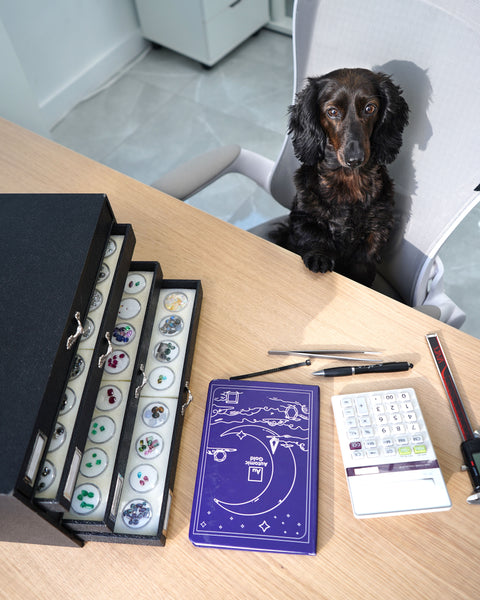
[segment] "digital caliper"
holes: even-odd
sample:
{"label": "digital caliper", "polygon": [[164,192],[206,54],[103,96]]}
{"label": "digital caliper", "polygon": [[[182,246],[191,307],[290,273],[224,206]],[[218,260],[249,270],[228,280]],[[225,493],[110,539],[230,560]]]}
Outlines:
{"label": "digital caliper", "polygon": [[449,399],[462,438],[461,449],[465,463],[464,469],[468,470],[473,487],[473,494],[467,498],[467,502],[471,504],[480,504],[480,438],[477,433],[473,431],[444,353],[437,334],[428,334],[426,337],[433,357],[445,390]]}

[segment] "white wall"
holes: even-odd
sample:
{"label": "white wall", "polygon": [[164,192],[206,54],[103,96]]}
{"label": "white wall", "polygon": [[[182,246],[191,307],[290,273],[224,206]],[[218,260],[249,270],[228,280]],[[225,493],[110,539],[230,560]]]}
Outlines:
{"label": "white wall", "polygon": [[0,0],[0,19],[5,29],[0,28],[0,38],[8,38],[23,72],[23,77],[30,87],[32,96],[35,100],[46,128],[49,129],[90,92],[102,84],[142,52],[147,46],[141,35],[133,0],[16,0]]}
{"label": "white wall", "polygon": [[1,83],[0,102],[0,115],[5,118],[44,136],[49,137],[49,132],[32,91],[27,81],[23,70],[2,22],[0,20],[0,79]]}

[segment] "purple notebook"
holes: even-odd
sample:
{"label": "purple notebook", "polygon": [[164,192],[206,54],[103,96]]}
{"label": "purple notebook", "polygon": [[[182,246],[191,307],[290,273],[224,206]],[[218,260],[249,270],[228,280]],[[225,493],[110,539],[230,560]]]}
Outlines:
{"label": "purple notebook", "polygon": [[249,550],[309,554],[315,554],[317,527],[318,445],[319,429],[319,388],[315,386],[247,381],[213,380],[209,387],[190,526],[190,538],[194,545]]}

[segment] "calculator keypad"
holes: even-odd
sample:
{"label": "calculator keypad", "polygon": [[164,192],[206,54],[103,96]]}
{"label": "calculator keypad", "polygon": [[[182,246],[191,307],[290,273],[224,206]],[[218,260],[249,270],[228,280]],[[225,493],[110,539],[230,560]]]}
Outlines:
{"label": "calculator keypad", "polygon": [[420,460],[426,457],[431,444],[419,405],[413,389],[402,389],[337,396],[332,399],[339,436],[345,440],[352,462],[364,461],[370,459],[382,459],[382,462],[389,461]]}

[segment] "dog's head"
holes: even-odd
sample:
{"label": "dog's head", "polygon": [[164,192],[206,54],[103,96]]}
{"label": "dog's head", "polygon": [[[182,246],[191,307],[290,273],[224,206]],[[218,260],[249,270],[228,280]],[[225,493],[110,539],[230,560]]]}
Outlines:
{"label": "dog's head", "polygon": [[370,162],[385,164],[392,162],[398,153],[402,143],[402,133],[408,122],[408,106],[402,95],[400,88],[393,83],[389,76],[364,69],[339,69],[321,77],[309,78],[306,87],[296,95],[296,103],[289,108],[289,131],[296,156],[303,164],[314,165],[323,160],[331,168],[359,168]]}

